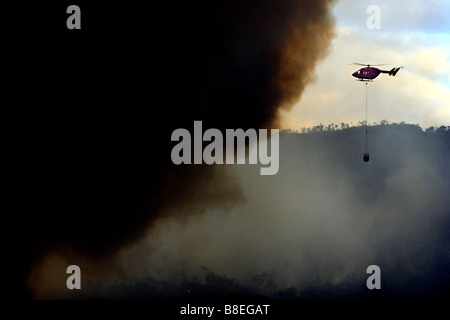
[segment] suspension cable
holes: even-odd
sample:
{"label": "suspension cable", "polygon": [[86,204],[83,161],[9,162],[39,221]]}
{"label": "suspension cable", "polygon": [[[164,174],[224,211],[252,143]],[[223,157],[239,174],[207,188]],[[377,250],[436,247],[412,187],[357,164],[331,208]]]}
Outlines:
{"label": "suspension cable", "polygon": [[366,81],[366,111],[365,128],[365,153],[368,153],[368,132],[367,128],[368,126],[368,116],[367,99],[367,87],[368,83]]}

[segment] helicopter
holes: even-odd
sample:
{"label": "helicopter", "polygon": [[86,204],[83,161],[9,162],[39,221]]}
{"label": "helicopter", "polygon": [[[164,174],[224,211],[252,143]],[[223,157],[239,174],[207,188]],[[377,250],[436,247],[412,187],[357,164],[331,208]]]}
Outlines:
{"label": "helicopter", "polygon": [[389,65],[387,64],[376,64],[378,65],[363,64],[354,62],[353,64],[356,65],[367,66],[364,68],[362,68],[356,71],[351,75],[359,80],[356,81],[366,81],[371,82],[381,73],[386,73],[390,75],[388,76],[395,76],[401,67],[393,68],[390,70],[381,70],[377,68],[376,68],[372,66],[376,66]]}

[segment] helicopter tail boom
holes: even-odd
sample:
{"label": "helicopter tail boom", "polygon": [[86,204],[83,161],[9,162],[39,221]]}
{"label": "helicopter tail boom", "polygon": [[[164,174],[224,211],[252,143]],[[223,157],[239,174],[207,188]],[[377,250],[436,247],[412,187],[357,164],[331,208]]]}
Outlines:
{"label": "helicopter tail boom", "polygon": [[395,76],[400,69],[402,67],[397,67],[399,68],[392,68],[392,69],[388,71],[389,70],[379,70],[383,73],[388,73],[390,77],[391,76]]}

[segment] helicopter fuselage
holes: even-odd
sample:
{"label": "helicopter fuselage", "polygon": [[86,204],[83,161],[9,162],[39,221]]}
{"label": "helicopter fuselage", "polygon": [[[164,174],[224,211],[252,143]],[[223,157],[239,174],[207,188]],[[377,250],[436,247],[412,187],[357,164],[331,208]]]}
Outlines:
{"label": "helicopter fuselage", "polygon": [[352,75],[360,81],[371,81],[377,77],[380,73],[385,73],[390,75],[388,76],[394,76],[398,73],[397,72],[403,67],[393,68],[390,70],[381,70],[377,68],[369,66],[360,69],[353,73]]}
{"label": "helicopter fuselage", "polygon": [[382,72],[380,69],[372,67],[366,67],[358,70],[351,75],[361,81],[370,81],[374,79]]}

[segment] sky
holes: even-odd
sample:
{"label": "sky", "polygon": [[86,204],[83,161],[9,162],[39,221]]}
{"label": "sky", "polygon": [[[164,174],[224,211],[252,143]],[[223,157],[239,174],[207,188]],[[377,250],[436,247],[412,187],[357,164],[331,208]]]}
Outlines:
{"label": "sky", "polygon": [[[379,67],[389,70],[394,67],[404,66],[394,78],[382,73],[368,87],[368,123],[386,120],[390,123],[403,122],[420,125],[423,129],[433,126],[450,125],[450,1],[374,1],[343,0],[336,3],[333,11],[336,21],[336,36],[332,42],[329,55],[318,64],[315,71],[316,79],[305,90],[299,102],[288,112],[281,111],[281,127],[295,129],[322,124],[327,125],[331,123],[339,124],[343,122],[355,125],[365,120],[365,96],[364,83],[357,82],[351,75],[360,66],[348,65],[354,62],[373,64],[391,64]],[[371,5],[377,5],[380,9],[380,29],[368,29],[367,20],[373,13],[368,14],[366,10]]]}

